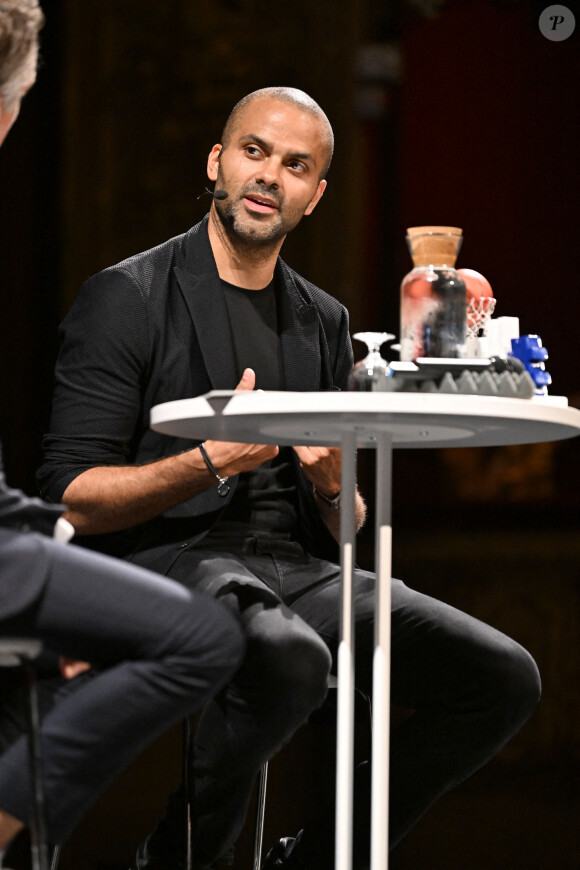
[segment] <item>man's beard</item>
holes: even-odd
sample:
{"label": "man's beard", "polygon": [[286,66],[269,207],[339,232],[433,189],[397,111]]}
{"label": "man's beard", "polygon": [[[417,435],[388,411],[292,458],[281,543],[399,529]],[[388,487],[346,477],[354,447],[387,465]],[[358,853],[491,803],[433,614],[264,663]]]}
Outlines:
{"label": "man's beard", "polygon": [[[230,237],[251,247],[264,247],[268,248],[276,245],[298,224],[303,215],[301,213],[294,219],[288,217],[284,218],[282,212],[284,205],[283,200],[274,193],[265,190],[261,189],[248,189],[241,192],[235,200],[230,198],[220,201],[214,200],[215,209],[222,225]],[[260,220],[259,216],[254,217],[243,211],[243,197],[252,194],[274,200],[279,208],[275,218],[265,216],[265,220]],[[216,185],[220,185],[219,176]]]}

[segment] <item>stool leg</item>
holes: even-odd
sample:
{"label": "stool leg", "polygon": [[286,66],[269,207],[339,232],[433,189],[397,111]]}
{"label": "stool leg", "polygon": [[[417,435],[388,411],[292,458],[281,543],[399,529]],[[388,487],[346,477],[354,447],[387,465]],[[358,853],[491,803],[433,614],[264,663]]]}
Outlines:
{"label": "stool leg", "polygon": [[265,762],[262,766],[259,774],[256,819],[253,860],[252,870],[260,870],[262,852],[265,815],[268,766],[268,762]]}
{"label": "stool leg", "polygon": [[372,706],[371,697],[367,695],[359,689],[355,689],[365,703],[367,710],[369,718],[369,731],[372,737]]}
{"label": "stool leg", "polygon": [[189,717],[186,717],[183,722],[182,733],[182,755],[183,763],[182,777],[184,793],[185,840],[184,848],[185,854],[185,870],[192,870],[192,805],[190,791],[190,767],[192,759],[191,736],[191,726]]}
{"label": "stool leg", "polygon": [[28,732],[30,779],[30,785],[33,795],[33,812],[30,825],[30,830],[33,870],[48,870],[48,857],[44,793],[42,777],[42,770],[39,711],[34,668],[29,659],[23,657],[22,662],[25,673],[28,688],[29,710],[29,727]]}
{"label": "stool leg", "polygon": [[53,850],[52,861],[50,866],[50,870],[57,870],[60,858],[61,850],[61,845],[56,845]]}

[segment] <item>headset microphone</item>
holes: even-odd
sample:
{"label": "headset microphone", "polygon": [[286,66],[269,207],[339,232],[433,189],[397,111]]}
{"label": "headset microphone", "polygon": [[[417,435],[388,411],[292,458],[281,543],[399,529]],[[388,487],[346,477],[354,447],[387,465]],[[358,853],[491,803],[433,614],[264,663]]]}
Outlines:
{"label": "headset microphone", "polygon": [[214,199],[221,200],[225,200],[230,195],[223,189],[218,189],[213,192],[213,195]]}
{"label": "headset microphone", "polygon": [[226,191],[222,189],[218,189],[214,191],[210,190],[209,188],[205,188],[205,192],[201,194],[197,197],[197,200],[201,199],[204,195],[208,195],[212,196],[215,200],[225,200],[229,195]]}

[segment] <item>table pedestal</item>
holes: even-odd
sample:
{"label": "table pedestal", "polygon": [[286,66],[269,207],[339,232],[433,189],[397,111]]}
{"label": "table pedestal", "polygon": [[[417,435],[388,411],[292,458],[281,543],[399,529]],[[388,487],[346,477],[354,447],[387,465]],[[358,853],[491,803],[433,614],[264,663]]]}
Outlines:
{"label": "table pedestal", "polygon": [[[388,433],[379,433],[376,444],[376,539],[375,646],[373,658],[372,735],[371,850],[371,870],[387,870],[389,829],[390,663],[391,617],[392,534],[391,521],[392,439]],[[336,831],[335,836],[335,870],[351,870],[353,841],[354,704],[355,683],[354,678],[355,644],[353,593],[353,571],[356,551],[355,526],[356,443],[353,432],[346,432],[342,440],[341,562],[342,567],[338,664]]]}

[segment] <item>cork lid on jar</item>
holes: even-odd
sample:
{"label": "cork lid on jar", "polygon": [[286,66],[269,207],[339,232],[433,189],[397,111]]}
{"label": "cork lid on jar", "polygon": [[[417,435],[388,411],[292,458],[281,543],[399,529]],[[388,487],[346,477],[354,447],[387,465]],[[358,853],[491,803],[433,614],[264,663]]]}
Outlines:
{"label": "cork lid on jar", "polygon": [[407,241],[414,266],[426,266],[430,265],[454,267],[462,241],[462,229],[456,227],[442,226],[423,226],[407,228]]}

